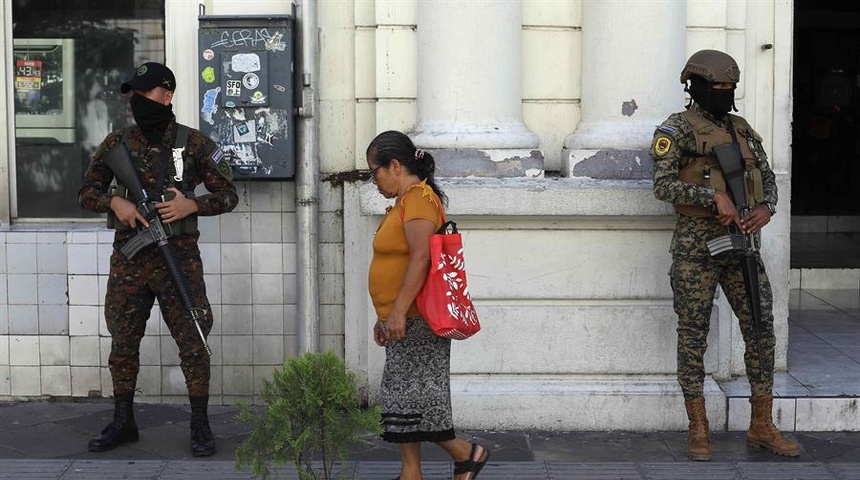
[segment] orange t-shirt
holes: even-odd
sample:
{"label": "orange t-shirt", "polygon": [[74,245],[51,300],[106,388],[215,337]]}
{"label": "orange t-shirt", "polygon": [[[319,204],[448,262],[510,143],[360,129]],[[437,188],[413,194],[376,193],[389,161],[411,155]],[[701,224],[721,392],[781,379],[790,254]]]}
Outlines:
{"label": "orange t-shirt", "polygon": [[[397,294],[401,287],[409,263],[409,249],[405,233],[404,223],[417,218],[431,220],[437,228],[441,227],[441,203],[432,188],[424,181],[409,188],[399,201],[387,209],[376,232],[373,242],[373,256],[369,269],[368,280],[369,292],[379,319],[386,320]],[[407,313],[407,317],[418,316],[418,310],[414,300]]]}

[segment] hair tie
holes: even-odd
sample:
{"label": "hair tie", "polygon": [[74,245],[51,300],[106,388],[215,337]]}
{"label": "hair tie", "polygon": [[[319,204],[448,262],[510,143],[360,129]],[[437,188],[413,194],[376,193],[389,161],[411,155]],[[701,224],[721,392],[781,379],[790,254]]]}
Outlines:
{"label": "hair tie", "polygon": [[416,160],[420,160],[424,158],[424,151],[420,149],[416,149],[414,156],[414,157]]}

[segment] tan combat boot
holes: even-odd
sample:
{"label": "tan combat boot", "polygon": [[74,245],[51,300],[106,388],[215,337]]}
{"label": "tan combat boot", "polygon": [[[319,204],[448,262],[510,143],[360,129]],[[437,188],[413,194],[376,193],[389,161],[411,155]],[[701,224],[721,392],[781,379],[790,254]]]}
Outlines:
{"label": "tan combat boot", "polygon": [[685,402],[686,409],[689,421],[688,448],[688,456],[691,460],[698,461],[710,461],[712,454],[709,432],[709,425],[706,414],[704,398],[697,398],[693,400]]}
{"label": "tan combat boot", "polygon": [[800,454],[800,444],[784,436],[775,426],[772,421],[772,415],[773,395],[768,395],[750,397],[751,411],[751,421],[747,437],[747,444],[751,447],[763,448],[780,455],[794,457]]}

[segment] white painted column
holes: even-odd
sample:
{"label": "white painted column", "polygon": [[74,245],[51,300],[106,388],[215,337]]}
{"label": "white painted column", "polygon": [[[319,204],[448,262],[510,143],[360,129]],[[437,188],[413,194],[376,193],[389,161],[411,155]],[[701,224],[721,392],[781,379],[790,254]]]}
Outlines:
{"label": "white painted column", "polygon": [[[680,73],[685,61],[686,2],[643,2],[635,0],[582,0],[582,120],[576,131],[566,139],[563,161],[567,162],[566,170],[569,175],[578,163],[595,157],[600,160],[614,159],[616,169],[623,171],[624,164],[635,159],[600,154],[608,150],[640,150],[648,148],[656,125],[660,124],[671,113],[683,109],[683,88],[679,81]],[[599,168],[589,168],[587,174],[574,176],[593,176],[600,174]]]}
{"label": "white painted column", "polygon": [[[520,0],[494,1],[418,0],[418,124],[411,136],[418,146],[430,149],[477,149],[485,159],[493,157],[491,150],[524,150],[527,159],[538,145],[538,137],[526,128],[522,120],[522,4]],[[460,151],[453,159],[443,155],[440,160],[470,161],[467,152]],[[539,166],[542,172],[542,154]]]}
{"label": "white painted column", "polygon": [[177,81],[176,95],[174,99],[174,112],[179,122],[191,126],[197,126],[199,122],[199,111],[197,70],[198,56],[198,16],[201,11],[202,0],[183,0],[177,1],[165,2],[165,47],[166,53],[165,63],[173,71]]}

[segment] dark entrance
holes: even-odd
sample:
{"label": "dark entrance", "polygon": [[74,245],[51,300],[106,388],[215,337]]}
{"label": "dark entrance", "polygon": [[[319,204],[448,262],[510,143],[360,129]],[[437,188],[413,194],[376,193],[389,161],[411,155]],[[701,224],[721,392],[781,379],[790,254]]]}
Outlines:
{"label": "dark entrance", "polygon": [[860,2],[796,0],[795,4],[793,122],[791,215],[792,220],[791,268],[860,268],[860,189],[860,27]]}

